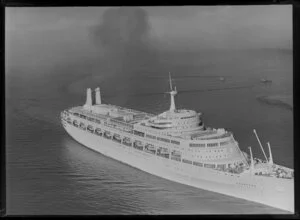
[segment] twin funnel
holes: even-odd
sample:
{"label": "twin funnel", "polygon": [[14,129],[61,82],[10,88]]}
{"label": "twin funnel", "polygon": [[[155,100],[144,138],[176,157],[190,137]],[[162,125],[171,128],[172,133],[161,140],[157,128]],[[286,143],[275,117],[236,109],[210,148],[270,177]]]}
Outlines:
{"label": "twin funnel", "polygon": [[[88,88],[86,94],[86,102],[83,107],[86,109],[91,109],[91,106],[93,106],[92,93],[92,92],[91,88]],[[101,100],[100,89],[98,86],[95,90],[95,103],[96,105],[100,105],[101,104]]]}

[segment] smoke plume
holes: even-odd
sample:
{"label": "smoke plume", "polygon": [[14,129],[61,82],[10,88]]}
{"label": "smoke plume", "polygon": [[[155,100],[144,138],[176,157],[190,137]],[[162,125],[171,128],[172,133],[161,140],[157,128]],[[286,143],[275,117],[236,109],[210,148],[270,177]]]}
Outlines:
{"label": "smoke plume", "polygon": [[147,13],[144,9],[136,7],[121,7],[119,8],[110,8],[104,12],[102,22],[92,29],[92,36],[96,44],[104,55],[104,62],[107,68],[106,76],[111,76],[115,78],[121,77],[124,81],[124,78],[132,78],[138,74],[142,74],[158,66],[158,61],[156,55],[156,51],[150,38],[150,26]]}

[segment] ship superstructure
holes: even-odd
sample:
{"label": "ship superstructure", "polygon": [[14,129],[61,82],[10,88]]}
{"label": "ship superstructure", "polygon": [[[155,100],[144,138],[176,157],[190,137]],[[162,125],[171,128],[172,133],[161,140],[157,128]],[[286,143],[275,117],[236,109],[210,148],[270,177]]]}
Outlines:
{"label": "ship superstructure", "polygon": [[[250,148],[250,156],[246,153],[241,151],[231,132],[224,129],[216,129],[208,128],[203,124],[202,114],[193,110],[183,109],[177,109],[175,103],[176,87],[173,88],[170,74],[170,109],[160,114],[156,115],[118,106],[102,103],[101,99],[100,88],[95,88],[95,103],[92,102],[92,89],[87,89],[86,103],[82,106],[73,107],[62,112],[61,116],[63,126],[72,137],[82,144],[105,155],[155,175],[174,181],[199,188],[205,189],[224,194],[257,202],[289,211],[294,211],[294,187],[293,170],[274,163],[271,153],[271,147],[268,143],[270,157],[265,160],[254,159]],[[255,131],[257,138],[262,149],[260,141]]]}

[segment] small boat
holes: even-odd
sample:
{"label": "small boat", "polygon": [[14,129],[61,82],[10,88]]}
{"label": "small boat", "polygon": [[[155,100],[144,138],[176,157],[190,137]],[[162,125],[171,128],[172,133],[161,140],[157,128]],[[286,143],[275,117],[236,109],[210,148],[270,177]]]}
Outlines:
{"label": "small boat", "polygon": [[94,128],[90,125],[88,125],[87,130],[92,133],[94,133]]}
{"label": "small boat", "polygon": [[268,80],[263,78],[260,80],[262,83],[272,83],[272,80]]}
{"label": "small boat", "polygon": [[219,77],[220,82],[221,81],[225,81],[225,78],[223,77]]}
{"label": "small boat", "polygon": [[172,153],[172,156],[178,157],[181,157],[181,153],[178,151],[172,151],[171,155]]}
{"label": "small boat", "polygon": [[124,137],[123,140],[123,144],[127,146],[131,146],[132,144],[130,138],[126,137]]}
{"label": "small boat", "polygon": [[95,131],[95,132],[98,136],[102,136],[102,132],[100,128],[96,128]]}
{"label": "small boat", "polygon": [[68,117],[67,119],[67,123],[71,124],[72,122],[71,123],[71,118]]}
{"label": "small boat", "polygon": [[108,139],[111,139],[111,135],[110,132],[106,131],[104,133],[104,137]]}
{"label": "small boat", "polygon": [[84,130],[86,130],[85,124],[82,122],[81,122],[79,127]]}
{"label": "small boat", "polygon": [[79,127],[78,122],[79,121],[75,120],[74,119],[73,124],[75,127]]}
{"label": "small boat", "polygon": [[121,143],[121,139],[120,135],[116,134],[114,134],[112,139],[117,142]]}
{"label": "small boat", "polygon": [[135,141],[134,144],[134,148],[141,150],[143,150],[143,146],[141,141]]}
{"label": "small boat", "polygon": [[145,147],[145,151],[149,152],[153,154],[155,154],[156,150],[155,146],[151,144],[146,144]]}

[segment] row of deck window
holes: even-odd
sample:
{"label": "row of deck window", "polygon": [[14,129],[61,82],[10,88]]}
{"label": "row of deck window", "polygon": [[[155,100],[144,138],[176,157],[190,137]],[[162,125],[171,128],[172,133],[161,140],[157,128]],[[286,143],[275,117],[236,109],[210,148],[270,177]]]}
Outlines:
{"label": "row of deck window", "polygon": [[134,134],[142,137],[147,136],[145,137],[150,138],[156,140],[162,141],[168,143],[177,144],[175,145],[180,145],[180,142],[178,141],[172,140],[165,138],[157,137],[153,135],[147,134],[145,136],[145,133],[138,131],[134,130]]}
{"label": "row of deck window", "polygon": [[[76,113],[76,112],[74,113],[70,113],[73,114],[75,116],[79,117],[86,120],[100,124],[101,124],[101,120],[91,117],[86,116],[82,114]],[[111,122],[114,122],[112,123],[120,125],[130,128],[132,128],[132,125],[129,125],[125,123],[112,119],[111,118]],[[106,120],[106,117],[104,116],[98,115],[96,116]]]}
{"label": "row of deck window", "polygon": [[102,130],[99,128],[94,129],[90,124],[86,128],[83,123],[77,124],[79,123],[75,120],[74,119],[73,123],[68,120],[66,121],[71,124],[72,124],[76,127],[78,127],[81,129],[86,130],[91,133],[94,133],[99,136],[102,136],[107,139],[110,139],[116,142],[121,143],[126,146],[132,147],[138,150],[144,151],[161,157],[173,160],[184,163],[207,168],[211,168],[215,169],[216,168],[223,169],[227,168],[225,164],[210,164],[202,163],[185,159],[181,159],[181,153],[180,151],[172,150],[170,155],[168,148],[161,147],[157,147],[157,149],[154,145],[150,144],[147,144],[146,143],[144,147],[141,141],[137,141],[131,142],[130,138],[126,137],[122,138],[117,134],[112,135],[109,131]]}
{"label": "row of deck window", "polygon": [[[190,143],[189,146],[192,147],[215,147],[219,146],[219,144],[217,143],[210,143],[204,144],[206,143]],[[231,142],[228,141],[224,142],[220,142],[220,147],[221,146],[222,146],[226,145],[230,143]]]}

